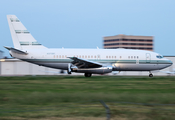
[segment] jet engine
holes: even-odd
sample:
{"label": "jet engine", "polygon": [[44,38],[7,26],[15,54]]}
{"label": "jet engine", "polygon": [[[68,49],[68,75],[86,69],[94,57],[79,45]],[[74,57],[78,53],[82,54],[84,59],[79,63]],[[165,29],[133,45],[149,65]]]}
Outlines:
{"label": "jet engine", "polygon": [[82,73],[86,73],[99,74],[103,74],[112,72],[112,68],[113,70],[112,66],[108,66],[95,68],[77,68],[76,66],[72,66],[74,67],[71,67],[71,71],[74,72]]}

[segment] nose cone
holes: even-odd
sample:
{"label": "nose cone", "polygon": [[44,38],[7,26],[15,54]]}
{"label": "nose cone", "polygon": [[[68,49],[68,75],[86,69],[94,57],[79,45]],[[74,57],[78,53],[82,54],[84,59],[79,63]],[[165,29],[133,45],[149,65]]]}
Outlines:
{"label": "nose cone", "polygon": [[161,64],[157,65],[159,66],[159,70],[162,69],[166,68],[172,65],[174,63],[172,61],[165,58],[164,59]]}
{"label": "nose cone", "polygon": [[174,63],[172,61],[167,59],[166,62],[168,68],[170,66]]}

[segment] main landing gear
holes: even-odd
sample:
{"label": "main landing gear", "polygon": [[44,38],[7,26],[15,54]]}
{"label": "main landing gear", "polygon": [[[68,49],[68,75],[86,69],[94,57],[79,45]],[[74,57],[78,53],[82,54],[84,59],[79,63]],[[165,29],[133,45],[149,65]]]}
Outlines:
{"label": "main landing gear", "polygon": [[149,73],[149,77],[153,77],[153,75],[149,70],[150,75]]}
{"label": "main landing gear", "polygon": [[67,70],[67,73],[70,74],[71,74],[71,71]]}
{"label": "main landing gear", "polygon": [[87,77],[91,77],[92,74],[90,73],[85,73],[84,76]]}
{"label": "main landing gear", "polygon": [[67,73],[70,74],[71,74],[71,64],[68,64],[68,68]]}

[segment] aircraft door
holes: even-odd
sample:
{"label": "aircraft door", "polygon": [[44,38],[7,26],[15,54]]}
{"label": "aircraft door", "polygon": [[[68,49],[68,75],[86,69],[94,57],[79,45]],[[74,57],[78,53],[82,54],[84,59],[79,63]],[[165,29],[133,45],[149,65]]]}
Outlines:
{"label": "aircraft door", "polygon": [[150,53],[146,53],[146,62],[149,63],[151,62],[151,54]]}

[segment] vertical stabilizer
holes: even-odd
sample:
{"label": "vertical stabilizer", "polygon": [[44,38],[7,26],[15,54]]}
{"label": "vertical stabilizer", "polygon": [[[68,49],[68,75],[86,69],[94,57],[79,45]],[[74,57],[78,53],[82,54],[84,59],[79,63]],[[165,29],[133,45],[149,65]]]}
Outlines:
{"label": "vertical stabilizer", "polygon": [[14,48],[19,49],[32,49],[45,48],[47,48],[37,42],[27,29],[25,27],[15,15],[7,15],[7,18],[11,34],[14,46]]}

